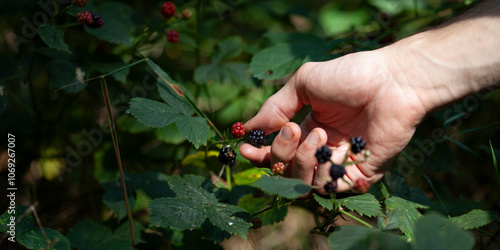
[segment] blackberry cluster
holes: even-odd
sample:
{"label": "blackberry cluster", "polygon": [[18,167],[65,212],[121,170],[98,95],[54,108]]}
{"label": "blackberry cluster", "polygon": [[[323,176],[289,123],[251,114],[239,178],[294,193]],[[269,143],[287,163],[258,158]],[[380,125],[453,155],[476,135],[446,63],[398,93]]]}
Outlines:
{"label": "blackberry cluster", "polygon": [[234,138],[237,139],[241,138],[245,134],[245,130],[243,124],[240,123],[242,122],[237,122],[232,125],[231,133]]}
{"label": "blackberry cluster", "polygon": [[236,155],[237,155],[233,149],[229,147],[225,146],[227,147],[222,147],[220,151],[218,156],[218,160],[223,164],[226,164],[231,166],[235,164]]}
{"label": "blackberry cluster", "polygon": [[330,159],[332,155],[332,151],[325,145],[318,149],[315,155],[318,161],[318,163],[324,163],[330,160]]}
{"label": "blackberry cluster", "polygon": [[280,162],[275,163],[272,167],[272,169],[271,169],[273,173],[279,175],[283,175],[285,166],[284,163]]}
{"label": "blackberry cluster", "polygon": [[330,170],[330,175],[333,179],[335,181],[339,178],[341,178],[346,172],[344,166],[340,165],[339,165],[332,163]]}
{"label": "blackberry cluster", "polygon": [[91,24],[87,25],[91,28],[99,28],[103,26],[104,25],[104,21],[103,21],[102,17],[94,13],[91,13],[92,15],[93,20]]}
{"label": "blackberry cluster", "polygon": [[356,154],[360,152],[365,149],[366,142],[363,140],[361,136],[357,136],[359,137],[353,137],[350,139],[351,145],[351,152],[354,154]]}
{"label": "blackberry cluster", "polygon": [[177,8],[175,4],[174,3],[170,1],[163,2],[161,10],[164,17],[165,16],[167,18],[173,17],[175,13]]}
{"label": "blackberry cluster", "polygon": [[327,182],[324,186],[324,190],[328,193],[332,193],[336,191],[336,187],[337,187],[336,181],[329,181],[331,182]]}
{"label": "blackberry cluster", "polygon": [[74,2],[75,6],[82,7],[86,6],[88,2],[88,0],[74,0]]}
{"label": "blackberry cluster", "polygon": [[256,130],[251,130],[248,134],[248,143],[258,148],[262,147],[265,143],[265,135],[263,131],[258,129]]}
{"label": "blackberry cluster", "polygon": [[175,30],[171,30],[169,31],[168,31],[166,35],[167,39],[168,42],[177,43],[179,40],[179,33]]}
{"label": "blackberry cluster", "polygon": [[77,16],[78,21],[83,25],[90,25],[93,21],[92,13],[91,13],[88,11],[85,11],[78,13]]}

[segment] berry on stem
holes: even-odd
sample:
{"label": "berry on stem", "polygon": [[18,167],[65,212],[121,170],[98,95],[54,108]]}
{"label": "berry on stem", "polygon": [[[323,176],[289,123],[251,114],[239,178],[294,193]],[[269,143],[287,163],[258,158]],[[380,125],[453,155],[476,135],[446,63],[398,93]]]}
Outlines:
{"label": "berry on stem", "polygon": [[260,228],[262,225],[262,220],[260,218],[256,217],[255,217],[253,218],[252,219],[252,228],[255,229]]}
{"label": "berry on stem", "polygon": [[226,147],[222,147],[220,151],[218,156],[218,160],[223,164],[226,164],[231,166],[235,164],[236,155],[237,155],[233,149],[229,147],[225,146]]}
{"label": "berry on stem", "polygon": [[93,21],[92,13],[91,13],[88,11],[85,11],[78,13],[77,16],[78,21],[83,25],[90,25]]}
{"label": "berry on stem", "polygon": [[237,122],[232,125],[231,133],[232,135],[235,139],[240,139],[245,134],[245,130],[243,124],[240,123],[242,122]]}
{"label": "berry on stem", "polygon": [[353,187],[354,190],[361,193],[365,193],[369,190],[370,186],[370,185],[367,180],[363,179],[357,179]]}
{"label": "berry on stem", "polygon": [[339,178],[340,178],[346,173],[345,170],[344,166],[340,165],[339,165],[332,163],[330,170],[330,175],[333,179],[335,181]]}
{"label": "berry on stem", "polygon": [[248,134],[248,143],[258,148],[262,147],[265,143],[265,135],[263,131],[258,129],[254,130],[251,130]]}
{"label": "berry on stem", "polygon": [[92,20],[93,20],[91,24],[87,25],[91,28],[99,28],[103,26],[104,25],[104,21],[103,21],[102,17],[94,13],[90,13],[92,14]]}
{"label": "berry on stem", "polygon": [[363,140],[361,136],[359,136],[355,138],[353,136],[350,140],[351,144],[351,152],[354,154],[356,154],[360,152],[365,149],[366,142]]}
{"label": "berry on stem", "polygon": [[193,13],[190,9],[185,9],[180,13],[182,14],[182,18],[186,20],[190,19],[192,17]]}
{"label": "berry on stem", "polygon": [[329,181],[331,182],[327,182],[324,186],[324,190],[328,193],[332,193],[336,191],[337,184],[336,181]]}
{"label": "berry on stem", "polygon": [[179,40],[179,33],[175,30],[172,30],[168,31],[166,35],[167,39],[167,41],[173,43],[177,43]]}
{"label": "berry on stem", "polygon": [[86,4],[87,6],[88,0],[74,0],[74,2],[75,6],[82,7],[84,7]]}
{"label": "berry on stem", "polygon": [[330,160],[331,154],[332,156],[332,151],[325,145],[318,149],[315,155],[318,161],[318,163],[324,163]]}
{"label": "berry on stem", "polygon": [[280,162],[275,163],[272,167],[272,172],[275,174],[279,175],[283,175],[285,166],[284,163]]}
{"label": "berry on stem", "polygon": [[161,10],[164,17],[165,16],[167,18],[173,17],[175,13],[177,8],[175,4],[174,3],[170,1],[163,2]]}

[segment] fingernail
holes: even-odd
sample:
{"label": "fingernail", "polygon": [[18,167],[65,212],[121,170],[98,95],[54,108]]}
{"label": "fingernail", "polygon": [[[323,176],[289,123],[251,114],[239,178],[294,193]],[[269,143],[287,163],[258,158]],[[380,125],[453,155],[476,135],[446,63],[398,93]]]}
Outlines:
{"label": "fingernail", "polygon": [[307,138],[307,142],[314,145],[317,145],[319,141],[319,136],[316,132],[312,131],[314,132],[311,132]]}
{"label": "fingernail", "polygon": [[292,131],[291,130],[288,126],[284,126],[281,131],[281,135],[282,139],[286,140],[286,141],[291,139],[293,135]]}

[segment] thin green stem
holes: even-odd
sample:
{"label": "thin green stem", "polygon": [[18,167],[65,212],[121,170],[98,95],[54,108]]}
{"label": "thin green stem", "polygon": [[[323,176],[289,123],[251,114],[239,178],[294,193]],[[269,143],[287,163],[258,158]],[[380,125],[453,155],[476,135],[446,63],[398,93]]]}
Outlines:
{"label": "thin green stem", "polygon": [[353,215],[343,210],[339,210],[339,213],[344,214],[350,217],[360,223],[366,226],[366,227],[373,228],[373,226],[364,221]]}
{"label": "thin green stem", "polygon": [[231,171],[229,166],[227,166],[226,169],[226,177],[227,187],[229,190],[230,192],[232,188],[231,177]]}

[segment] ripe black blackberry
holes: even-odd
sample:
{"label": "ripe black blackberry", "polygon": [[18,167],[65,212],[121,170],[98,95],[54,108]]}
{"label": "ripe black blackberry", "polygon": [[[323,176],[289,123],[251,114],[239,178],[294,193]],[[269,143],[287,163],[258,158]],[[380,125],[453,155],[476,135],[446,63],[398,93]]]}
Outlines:
{"label": "ripe black blackberry", "polygon": [[328,193],[332,193],[336,191],[337,184],[336,181],[329,181],[331,182],[327,182],[324,186],[324,190]]}
{"label": "ripe black blackberry", "polygon": [[103,26],[104,25],[104,21],[103,21],[102,17],[94,13],[91,13],[92,15],[93,20],[91,24],[87,25],[91,28],[99,28]]}
{"label": "ripe black blackberry", "polygon": [[258,129],[254,130],[251,130],[248,134],[248,143],[258,148],[262,147],[265,143],[265,135],[263,131]]}
{"label": "ripe black blackberry", "polygon": [[220,151],[218,156],[218,160],[223,164],[226,164],[231,166],[235,164],[235,160],[237,155],[233,149],[229,147],[225,146],[227,147],[222,147]]}
{"label": "ripe black blackberry", "polygon": [[325,145],[318,149],[315,155],[318,161],[318,163],[324,163],[330,160],[331,154],[332,156],[332,151]]}
{"label": "ripe black blackberry", "polygon": [[360,152],[365,149],[366,142],[363,140],[361,136],[357,136],[359,137],[353,137],[350,139],[351,145],[351,152],[354,154],[356,154]]}
{"label": "ripe black blackberry", "polygon": [[330,175],[333,179],[335,181],[339,178],[340,178],[346,173],[345,170],[344,166],[340,165],[339,165],[332,163],[330,170]]}
{"label": "ripe black blackberry", "polygon": [[260,218],[256,217],[255,217],[253,218],[252,219],[252,229],[256,229],[261,227],[262,225],[262,220]]}

